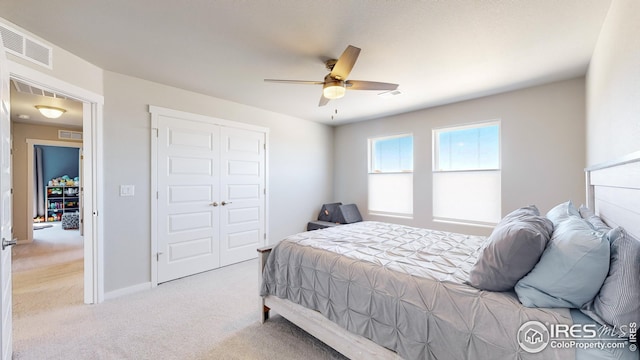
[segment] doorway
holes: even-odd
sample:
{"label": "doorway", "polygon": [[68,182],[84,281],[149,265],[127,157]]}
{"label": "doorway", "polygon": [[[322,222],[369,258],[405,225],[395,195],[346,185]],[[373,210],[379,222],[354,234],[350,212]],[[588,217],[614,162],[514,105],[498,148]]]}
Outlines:
{"label": "doorway", "polygon": [[[15,81],[75,100],[81,104],[83,137],[82,148],[84,165],[80,176],[83,180],[84,206],[81,214],[84,219],[83,260],[83,302],[87,304],[98,303],[104,301],[104,281],[102,255],[102,220],[98,215],[101,209],[102,192],[100,179],[102,175],[101,160],[101,137],[102,109],[104,101],[103,97],[99,95],[40,72],[31,68],[8,60],[11,81]],[[32,216],[32,212],[26,216]]]}
{"label": "doorway", "polygon": [[[12,146],[13,204],[13,223],[14,235],[19,241],[13,252],[13,280],[14,316],[15,320],[46,310],[53,310],[66,304],[84,304],[83,238],[80,233],[81,207],[82,202],[80,152],[83,146],[82,139],[83,106],[82,102],[12,79],[10,83],[11,125]],[[40,113],[37,107],[47,106],[64,111],[60,118],[52,118]],[[45,305],[36,299],[49,298]],[[69,134],[75,134],[75,138],[70,138]]]}
{"label": "doorway", "polygon": [[[26,204],[27,214],[32,214],[33,226],[27,228],[27,242],[33,242],[36,229],[50,229],[48,222],[61,222],[63,213],[78,213],[78,229],[79,235],[83,235],[82,222],[82,208],[84,201],[84,194],[82,190],[82,160],[81,155],[83,143],[75,142],[60,141],[26,138],[27,171],[26,176],[27,195]],[[71,226],[65,226],[67,230],[71,230]],[[55,161],[52,165],[51,157]]]}

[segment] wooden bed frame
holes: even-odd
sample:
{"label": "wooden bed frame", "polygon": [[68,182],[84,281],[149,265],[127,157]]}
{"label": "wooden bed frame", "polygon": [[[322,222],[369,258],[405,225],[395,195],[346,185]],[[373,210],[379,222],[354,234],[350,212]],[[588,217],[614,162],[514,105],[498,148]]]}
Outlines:
{"label": "wooden bed frame", "polygon": [[[620,159],[586,168],[586,192],[587,206],[603,219],[611,227],[621,226],[636,239],[640,239],[640,150]],[[350,332],[329,320],[319,313],[289,301],[273,296],[260,297],[261,320],[262,324],[268,319],[269,311],[273,310],[288,320],[342,354],[351,359],[401,359],[396,353],[375,343],[368,339]],[[259,248],[259,284],[262,284],[262,272],[272,247]]]}

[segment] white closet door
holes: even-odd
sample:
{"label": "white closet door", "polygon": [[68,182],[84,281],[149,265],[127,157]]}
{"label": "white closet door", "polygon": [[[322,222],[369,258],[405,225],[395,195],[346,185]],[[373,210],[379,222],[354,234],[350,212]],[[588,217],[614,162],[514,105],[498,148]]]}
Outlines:
{"label": "white closet door", "polygon": [[157,167],[158,200],[157,213],[158,283],[163,282],[220,267],[219,240],[219,207],[216,202],[219,201],[220,178],[219,163],[219,126],[167,116],[158,116]]}
{"label": "white closet door", "polygon": [[227,265],[257,257],[256,249],[264,244],[265,220],[265,134],[261,132],[227,127],[221,127],[221,193],[220,234],[221,266]]}

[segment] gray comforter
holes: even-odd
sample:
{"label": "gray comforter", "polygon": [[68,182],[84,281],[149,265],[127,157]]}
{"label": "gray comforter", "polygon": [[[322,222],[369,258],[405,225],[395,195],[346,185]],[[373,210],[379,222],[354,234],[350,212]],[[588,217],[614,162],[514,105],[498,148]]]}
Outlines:
{"label": "gray comforter", "polygon": [[285,239],[275,246],[264,268],[261,296],[275,295],[319,312],[337,324],[394,351],[405,359],[574,359],[574,350],[559,350],[548,347],[538,354],[529,354],[519,347],[517,339],[518,328],[529,320],[552,323],[573,324],[568,309],[535,309],[522,306],[513,292],[502,293],[481,291],[464,284],[486,238],[376,222],[362,222],[354,224],[296,234]]}

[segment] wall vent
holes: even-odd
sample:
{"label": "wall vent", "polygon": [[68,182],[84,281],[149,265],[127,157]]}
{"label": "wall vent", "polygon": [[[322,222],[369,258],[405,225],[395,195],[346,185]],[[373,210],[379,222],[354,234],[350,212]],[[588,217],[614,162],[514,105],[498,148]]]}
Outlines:
{"label": "wall vent", "polygon": [[15,79],[11,79],[12,83],[13,83],[15,88],[18,92],[41,96],[59,99],[69,99],[62,95],[52,92],[41,89],[38,87],[29,85]]}
{"label": "wall vent", "polygon": [[0,34],[2,38],[3,44],[7,52],[14,55],[45,67],[52,69],[52,48],[4,24],[0,23]]}
{"label": "wall vent", "polygon": [[70,140],[82,140],[83,138],[83,132],[64,130],[58,130],[58,137],[59,139]]}

